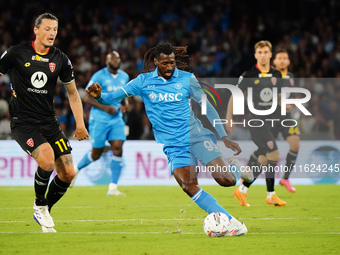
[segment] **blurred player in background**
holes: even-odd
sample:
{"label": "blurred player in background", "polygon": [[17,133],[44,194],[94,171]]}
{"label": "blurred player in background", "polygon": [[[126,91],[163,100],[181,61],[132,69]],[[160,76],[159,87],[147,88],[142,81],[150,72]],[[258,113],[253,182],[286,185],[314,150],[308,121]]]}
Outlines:
{"label": "blurred player in background", "polygon": [[[290,149],[286,157],[286,165],[285,172],[280,181],[280,184],[286,187],[288,191],[295,193],[296,189],[292,186],[289,180],[289,176],[293,168],[294,168],[299,149],[300,143],[300,132],[298,126],[294,127],[288,127],[280,125],[276,125],[272,132],[273,132],[275,138],[281,132],[285,140],[289,143]],[[275,57],[273,61],[275,68],[279,70],[282,74],[283,82],[282,86],[288,86],[286,87],[294,86],[294,77],[292,73],[288,71],[288,67],[290,63],[288,52],[285,50],[280,50],[276,52]],[[289,113],[291,109],[289,104],[287,106],[287,116],[281,116],[281,107],[277,107],[276,111],[274,113],[274,118],[282,120],[284,118],[292,119]]]}
{"label": "blurred player in background", "polygon": [[[75,136],[80,140],[86,139],[88,135],[83,118],[83,107],[75,84],[73,68],[71,63],[67,56],[57,48],[53,46],[58,30],[58,20],[53,14],[45,13],[36,18],[34,28],[35,40],[11,47],[2,54],[0,62],[0,74],[9,73],[12,89],[12,96],[10,104],[11,124],[11,129],[13,137],[22,148],[26,152],[36,160],[38,167],[34,177],[35,199],[33,206],[34,212],[33,217],[42,228],[43,232],[55,232],[53,220],[49,213],[52,207],[66,192],[75,174],[72,160],[70,143],[58,124],[53,102],[54,93],[58,77],[63,82],[67,92],[71,108],[75,118],[76,124]],[[46,197],[45,196],[50,178],[55,167],[57,174],[51,182]]]}
{"label": "blurred player in background", "polygon": [[[111,93],[101,93],[101,86],[97,83],[88,87],[86,92],[100,102],[106,104],[118,101],[128,96],[140,95],[145,105],[146,112],[152,124],[156,141],[164,145],[163,150],[168,159],[169,170],[183,190],[200,207],[208,213],[215,212],[222,212],[229,216],[231,223],[230,236],[242,235],[247,233],[247,229],[244,224],[239,222],[217,203],[216,199],[199,187],[197,179],[198,172],[196,168],[198,159],[205,166],[209,166],[215,169],[219,166],[224,167],[225,171],[213,172],[212,175],[218,184],[222,186],[234,186],[241,175],[250,182],[253,178],[252,173],[248,171],[240,171],[240,163],[235,157],[229,158],[229,164],[239,171],[230,171],[216,143],[216,138],[211,131],[204,128],[201,123],[194,115],[189,104],[192,96],[197,102],[201,102],[203,92],[199,83],[193,74],[182,70],[187,67],[186,47],[175,47],[167,43],[160,43],[145,54],[144,58],[145,68],[147,72],[130,81],[125,87]],[[226,146],[236,152],[235,155],[239,154],[241,150],[236,142],[229,141],[222,125],[216,125],[215,129]],[[212,123],[214,119],[219,119],[218,114],[209,102],[207,102],[207,116]],[[149,64],[154,64],[156,68],[153,72]]]}
{"label": "blurred player in background", "polygon": [[[122,118],[121,102],[116,102],[109,105],[105,105],[98,102],[86,93],[83,100],[84,101],[92,106],[89,119],[89,130],[92,146],[92,150],[85,154],[75,169],[77,175],[81,169],[82,169],[100,158],[104,150],[106,140],[110,143],[113,154],[110,166],[111,174],[111,180],[107,194],[109,196],[125,196],[125,194],[120,192],[117,187],[118,181],[123,167],[122,148],[123,144],[126,139],[125,132],[125,123]],[[96,72],[91,78],[87,86],[87,87],[94,83],[98,83],[102,85],[102,91],[108,93],[117,90],[126,85],[129,80],[128,74],[120,69],[121,60],[117,51],[112,51],[106,57],[106,67]],[[71,188],[73,186],[75,179],[74,179],[71,185]]]}
{"label": "blurred player in background", "polygon": [[[265,175],[266,177],[267,195],[266,200],[267,204],[272,204],[276,206],[283,206],[287,204],[276,195],[274,188],[275,178],[275,173],[274,169],[277,165],[279,158],[278,148],[271,128],[272,123],[264,120],[270,116],[263,116],[250,113],[250,119],[254,119],[249,129],[252,139],[259,148],[251,156],[248,162],[248,166],[253,170],[255,179],[251,182],[245,180],[234,192],[235,197],[239,200],[241,206],[250,206],[247,202],[247,196],[249,188],[261,172],[264,165],[266,169]],[[237,86],[243,91],[247,91],[248,86],[253,89],[253,94],[252,98],[255,110],[266,110],[272,108],[273,98],[272,90],[274,86],[280,88],[282,74],[276,69],[270,65],[270,60],[272,56],[272,46],[270,42],[262,40],[256,43],[254,47],[255,51],[254,56],[258,63],[240,76]],[[228,103],[227,116],[228,123],[226,127],[232,133],[233,126],[231,125],[233,117],[233,98],[232,95]],[[260,119],[264,123],[262,127]]]}

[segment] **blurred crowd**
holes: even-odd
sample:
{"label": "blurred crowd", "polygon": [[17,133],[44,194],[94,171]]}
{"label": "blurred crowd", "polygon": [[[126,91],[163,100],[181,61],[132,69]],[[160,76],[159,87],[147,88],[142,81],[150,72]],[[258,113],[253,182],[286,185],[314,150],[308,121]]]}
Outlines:
{"label": "blurred crowd", "polygon": [[[189,70],[194,72],[197,77],[237,77],[255,63],[253,45],[260,40],[270,40],[273,45],[273,51],[284,48],[289,52],[291,63],[289,70],[298,78],[310,78],[309,82],[298,84],[312,91],[312,98],[308,104],[308,108],[312,113],[311,117],[300,117],[303,139],[340,139],[340,82],[336,82],[340,75],[340,20],[338,16],[340,9],[340,2],[335,0],[324,1],[318,0],[266,0],[256,1],[240,0],[236,1],[226,0],[205,1],[193,0],[153,1],[149,0],[141,1],[130,0],[115,2],[94,1],[89,2],[38,0],[34,1],[0,0],[0,54],[12,45],[34,39],[33,29],[35,17],[44,12],[51,12],[59,18],[59,30],[55,45],[68,55],[74,67],[77,87],[81,96],[85,93],[84,89],[93,73],[105,66],[105,57],[108,52],[114,50],[119,51],[122,61],[121,68],[128,73],[131,80],[143,71],[143,56],[147,50],[163,40],[179,46],[187,46],[190,57]],[[128,139],[153,139],[152,130],[140,98],[130,98],[130,111],[124,116],[129,132]],[[62,127],[69,136],[73,134],[75,124],[69,106],[64,87],[60,84],[56,87],[55,108]],[[9,117],[4,108],[11,95],[8,76],[1,76],[0,82],[0,135],[4,138],[9,137]],[[84,104],[85,119],[88,120],[90,105]],[[334,78],[332,82],[325,82],[324,78]]]}

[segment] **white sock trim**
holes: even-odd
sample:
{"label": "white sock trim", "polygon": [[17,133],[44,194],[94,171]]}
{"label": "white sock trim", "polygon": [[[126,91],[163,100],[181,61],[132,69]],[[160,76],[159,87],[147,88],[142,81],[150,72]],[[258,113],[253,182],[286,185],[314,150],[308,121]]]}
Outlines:
{"label": "white sock trim", "polygon": [[91,155],[92,151],[89,151],[87,155],[88,160],[91,162],[95,161],[94,160]]}
{"label": "white sock trim", "polygon": [[241,184],[238,189],[239,189],[240,192],[244,194],[247,194],[249,188],[242,184]]}
{"label": "white sock trim", "polygon": [[112,190],[116,190],[118,187],[118,185],[114,183],[110,183],[109,185],[109,189]]}
{"label": "white sock trim", "polygon": [[123,157],[121,156],[117,156],[113,155],[112,158],[112,160],[121,162],[122,160],[123,162]]}
{"label": "white sock trim", "polygon": [[200,197],[203,190],[201,189],[191,198],[193,202],[196,202],[199,197]]}
{"label": "white sock trim", "polygon": [[274,190],[273,192],[267,192],[267,197],[270,198],[274,195],[276,194]]}

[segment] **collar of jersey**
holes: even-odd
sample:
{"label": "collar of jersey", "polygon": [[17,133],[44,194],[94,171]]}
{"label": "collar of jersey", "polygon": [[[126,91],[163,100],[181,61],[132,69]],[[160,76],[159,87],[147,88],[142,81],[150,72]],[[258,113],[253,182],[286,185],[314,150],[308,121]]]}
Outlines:
{"label": "collar of jersey", "polygon": [[49,53],[50,47],[49,47],[47,52],[45,53],[41,53],[37,51],[36,50],[34,46],[34,41],[32,41],[32,46],[35,52],[39,54],[40,55],[47,55]]}
{"label": "collar of jersey", "polygon": [[116,74],[112,74],[107,66],[106,67],[106,72],[109,74],[113,75],[118,76],[118,75],[120,71],[120,69],[117,69],[117,73]]}
{"label": "collar of jersey", "polygon": [[269,65],[269,69],[266,71],[261,71],[257,64],[256,63],[256,68],[262,73],[268,73],[269,72],[271,67]]}
{"label": "collar of jersey", "polygon": [[[172,77],[178,77],[179,71],[177,68],[178,67],[175,67]],[[158,69],[156,66],[156,68],[153,72],[153,77],[152,75],[153,78],[158,77],[159,77],[158,73]]]}

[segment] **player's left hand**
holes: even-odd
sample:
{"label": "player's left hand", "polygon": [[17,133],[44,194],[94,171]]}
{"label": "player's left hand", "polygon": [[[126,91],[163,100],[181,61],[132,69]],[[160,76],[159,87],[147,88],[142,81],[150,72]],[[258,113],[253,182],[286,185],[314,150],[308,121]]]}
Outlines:
{"label": "player's left hand", "polygon": [[76,128],[74,136],[75,137],[80,141],[85,139],[89,137],[89,135],[87,129],[86,130],[85,126],[81,126],[83,127]]}
{"label": "player's left hand", "polygon": [[238,144],[238,143],[231,141],[230,141],[225,135],[222,139],[226,147],[232,149],[235,153],[233,154],[234,156],[239,155],[242,151]]}

